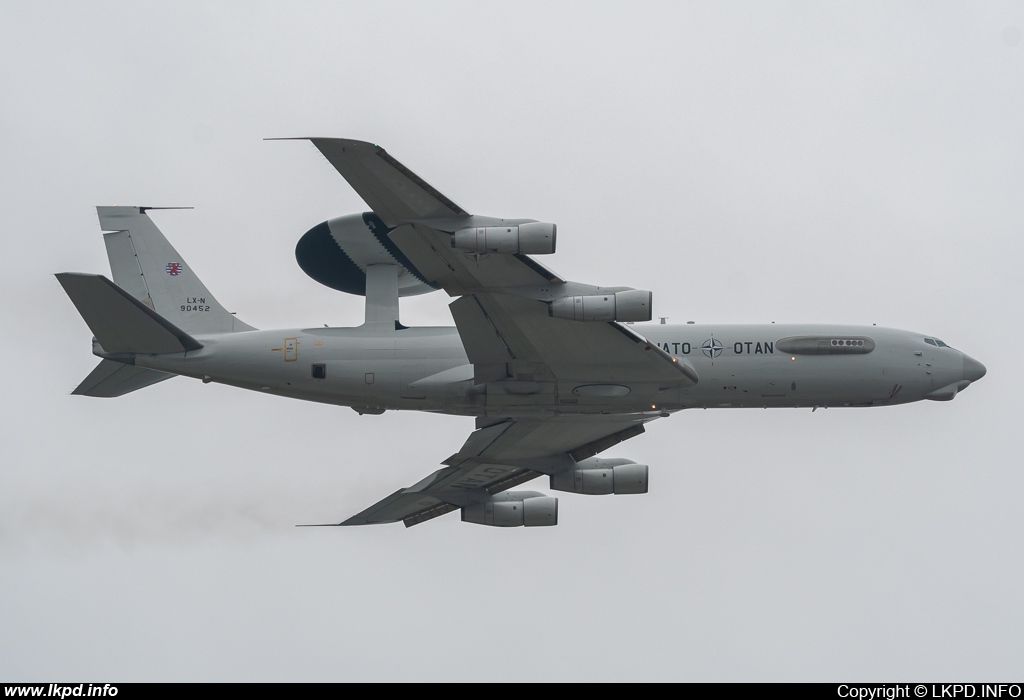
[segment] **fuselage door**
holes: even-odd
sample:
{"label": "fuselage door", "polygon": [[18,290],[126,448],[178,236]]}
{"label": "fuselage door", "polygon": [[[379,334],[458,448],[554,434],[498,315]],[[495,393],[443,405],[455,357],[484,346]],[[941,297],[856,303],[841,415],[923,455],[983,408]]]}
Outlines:
{"label": "fuselage door", "polygon": [[284,361],[289,362],[293,362],[297,360],[297,345],[298,343],[297,338],[286,338],[284,341]]}

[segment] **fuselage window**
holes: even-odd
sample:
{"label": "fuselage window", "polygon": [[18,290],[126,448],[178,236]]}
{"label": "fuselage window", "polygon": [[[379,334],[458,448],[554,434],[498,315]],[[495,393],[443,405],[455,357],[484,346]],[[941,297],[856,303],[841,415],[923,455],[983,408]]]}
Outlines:
{"label": "fuselage window", "polygon": [[326,379],[326,364],[321,363],[311,364],[311,374],[312,378],[317,379]]}

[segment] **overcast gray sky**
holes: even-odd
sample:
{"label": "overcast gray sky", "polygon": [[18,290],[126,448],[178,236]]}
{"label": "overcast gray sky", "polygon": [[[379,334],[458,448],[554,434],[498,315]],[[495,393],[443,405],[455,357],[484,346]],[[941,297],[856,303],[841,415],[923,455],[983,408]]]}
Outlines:
{"label": "overcast gray sky", "polygon": [[[0,1],[0,187],[4,404],[0,432],[0,679],[9,680],[966,680],[1019,678],[1024,670],[1022,462],[1019,450],[1024,163],[1024,3],[938,3],[472,3],[58,3]],[[707,322],[827,321],[886,325],[933,334],[987,364],[988,376],[954,401],[875,409],[682,412],[608,453],[651,464],[651,493],[642,497],[563,496],[558,528],[505,530],[466,525],[454,514],[414,528],[295,529],[296,523],[337,521],[430,472],[464,441],[472,419],[398,413],[373,417],[179,378],[112,401],[67,395],[94,365],[87,329],[51,273],[108,271],[94,205],[196,206],[153,217],[222,302],[258,327],[360,324],[363,300],[323,288],[299,271],[292,252],[299,235],[325,219],[367,208],[310,144],[262,141],[263,137],[307,135],[371,139],[473,213],[557,221],[560,253],[544,263],[572,280],[653,289],[656,315]],[[402,300],[406,324],[451,324],[445,295]]]}

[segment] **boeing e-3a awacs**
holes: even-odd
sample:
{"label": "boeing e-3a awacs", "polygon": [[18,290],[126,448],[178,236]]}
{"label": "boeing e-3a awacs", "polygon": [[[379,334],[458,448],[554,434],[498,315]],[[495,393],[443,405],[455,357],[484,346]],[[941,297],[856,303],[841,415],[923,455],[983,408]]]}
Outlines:
{"label": "boeing e-3a awacs", "polygon": [[[297,243],[297,263],[313,278],[334,289],[366,296],[365,321],[361,326],[257,330],[224,309],[146,215],[147,207],[97,207],[114,281],[95,274],[65,273],[56,276],[94,334],[93,351],[102,361],[73,393],[113,398],[178,375],[289,397],[351,407],[362,414],[415,410],[476,417],[476,429],[440,469],[338,524],[355,525],[404,521],[407,527],[459,509],[465,522],[494,526],[555,526],[558,500],[538,492],[509,490],[543,475],[553,490],[585,494],[639,494],[648,491],[648,466],[625,459],[595,456],[643,432],[645,423],[687,408],[887,406],[923,400],[948,401],[986,373],[983,365],[935,337],[887,328],[832,325],[633,325],[652,320],[652,292],[621,287],[603,287],[567,281],[529,256],[555,253],[555,224],[470,214],[376,145],[353,140],[309,138],[373,211],[333,219],[312,228]],[[405,327],[399,321],[399,297],[437,290],[449,293],[455,327]]]}

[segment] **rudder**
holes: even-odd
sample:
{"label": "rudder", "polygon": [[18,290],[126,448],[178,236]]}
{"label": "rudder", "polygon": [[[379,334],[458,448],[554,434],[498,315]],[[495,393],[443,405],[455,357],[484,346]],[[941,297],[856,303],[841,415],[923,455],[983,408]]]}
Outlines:
{"label": "rudder", "polygon": [[254,330],[225,309],[203,284],[146,213],[147,207],[99,206],[97,210],[114,282],[129,294],[182,330],[191,333],[215,333]]}

